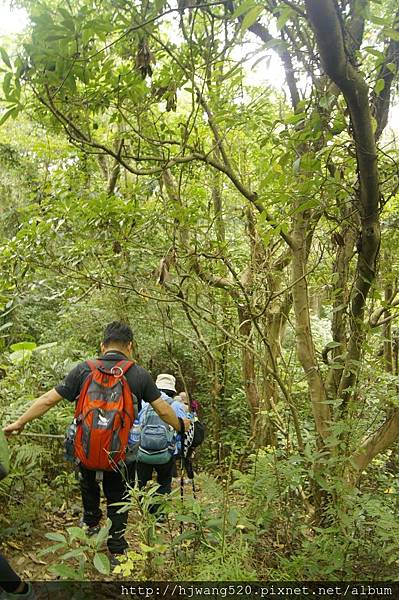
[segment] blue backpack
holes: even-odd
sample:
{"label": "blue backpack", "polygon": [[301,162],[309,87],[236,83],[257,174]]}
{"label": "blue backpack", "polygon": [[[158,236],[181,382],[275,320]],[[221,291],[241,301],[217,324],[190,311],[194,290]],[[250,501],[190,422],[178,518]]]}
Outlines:
{"label": "blue backpack", "polygon": [[[144,408],[140,418],[141,429],[140,434],[140,442],[137,454],[137,461],[148,464],[165,464],[170,461],[175,449],[175,432],[173,428],[163,421],[149,404]],[[171,405],[175,401],[165,395],[161,396]]]}

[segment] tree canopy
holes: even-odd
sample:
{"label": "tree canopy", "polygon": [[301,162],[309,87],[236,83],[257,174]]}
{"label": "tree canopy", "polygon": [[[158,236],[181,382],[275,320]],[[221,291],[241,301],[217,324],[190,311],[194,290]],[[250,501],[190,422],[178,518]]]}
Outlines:
{"label": "tree canopy", "polygon": [[[292,560],[282,552],[276,568],[294,578],[352,575],[361,561],[372,562],[364,547],[370,520],[378,516],[374,531],[384,548],[379,573],[389,577],[388,556],[398,563],[391,493],[392,454],[399,435],[399,375],[397,223],[398,195],[397,97],[399,58],[399,10],[394,0],[210,1],[193,0],[130,2],[122,0],[19,0],[29,15],[29,29],[10,46],[1,48],[2,101],[0,118],[1,298],[2,395],[0,405],[3,420],[22,411],[22,382],[32,399],[40,389],[58,381],[70,364],[94,352],[103,325],[114,317],[130,322],[136,334],[136,357],[155,374],[174,371],[181,387],[201,400],[209,437],[200,457],[203,469],[239,481],[248,498],[249,513],[265,536],[279,519],[276,503],[284,504],[285,525],[296,529],[283,541]],[[279,60],[286,82],[279,91],[256,73]],[[334,551],[334,567],[324,565],[336,534],[348,540],[348,550]],[[68,420],[66,412],[44,418],[45,430],[56,433]],[[306,514],[307,532],[298,523]],[[315,555],[324,552],[318,568]]]}

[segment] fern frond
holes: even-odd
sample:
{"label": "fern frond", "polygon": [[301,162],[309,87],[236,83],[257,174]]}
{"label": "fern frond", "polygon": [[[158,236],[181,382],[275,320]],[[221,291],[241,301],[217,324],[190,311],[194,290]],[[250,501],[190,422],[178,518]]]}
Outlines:
{"label": "fern frond", "polygon": [[34,466],[40,464],[43,460],[48,454],[48,450],[42,446],[31,442],[18,446],[14,449],[13,458],[13,465],[17,468],[23,466]]}

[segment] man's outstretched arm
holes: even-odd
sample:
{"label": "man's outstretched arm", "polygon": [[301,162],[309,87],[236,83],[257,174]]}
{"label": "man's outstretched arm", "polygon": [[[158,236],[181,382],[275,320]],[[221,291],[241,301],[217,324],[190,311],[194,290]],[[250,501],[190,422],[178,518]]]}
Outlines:
{"label": "man's outstretched arm", "polygon": [[4,433],[8,435],[21,432],[25,425],[29,422],[43,415],[44,414],[61,400],[62,400],[62,396],[53,388],[35,400],[33,404],[26,410],[24,414],[15,421],[4,428]]}

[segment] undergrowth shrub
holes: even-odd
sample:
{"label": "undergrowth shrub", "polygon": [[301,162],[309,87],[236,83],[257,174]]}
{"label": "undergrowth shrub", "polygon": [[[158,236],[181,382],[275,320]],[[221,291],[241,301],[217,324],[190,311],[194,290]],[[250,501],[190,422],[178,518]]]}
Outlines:
{"label": "undergrowth shrub", "polygon": [[194,498],[188,489],[182,503],[179,490],[174,490],[170,496],[157,496],[164,518],[160,524],[149,511],[149,506],[154,500],[158,486],[151,483],[143,492],[132,488],[128,507],[134,513],[130,520],[135,523],[135,531],[138,537],[135,547],[128,552],[127,559],[114,571],[125,576],[132,576],[139,579],[223,580],[237,580],[256,579],[256,571],[253,566],[251,546],[256,536],[254,525],[246,516],[245,511],[233,506],[231,492],[211,476],[200,475],[198,479],[200,491],[200,498]]}
{"label": "undergrowth shrub", "polygon": [[286,456],[283,451],[267,447],[248,457],[249,464],[245,473],[234,470],[234,478],[233,489],[238,490],[244,494],[248,513],[254,520],[257,529],[260,534],[268,534],[272,531],[278,543],[288,546],[293,544],[303,525],[303,508],[299,500],[303,493],[303,486],[305,482],[305,466],[304,459],[298,455]]}

